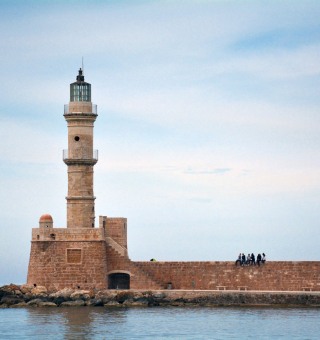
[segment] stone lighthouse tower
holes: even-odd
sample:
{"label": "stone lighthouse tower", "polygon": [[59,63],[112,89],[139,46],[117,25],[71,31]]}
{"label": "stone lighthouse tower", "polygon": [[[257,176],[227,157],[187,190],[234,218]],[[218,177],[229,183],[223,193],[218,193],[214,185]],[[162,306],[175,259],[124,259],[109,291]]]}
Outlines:
{"label": "stone lighthouse tower", "polygon": [[53,219],[51,215],[47,213],[42,215],[39,220],[39,226],[32,229],[31,247],[27,281],[30,286],[44,286],[49,290],[54,291],[68,287],[86,289],[123,289],[145,287],[158,289],[162,287],[151,278],[136,264],[129,260],[127,246],[127,219],[122,217],[115,217],[99,216],[99,225],[95,229],[95,200],[93,186],[93,179],[94,167],[98,159],[98,152],[93,149],[93,137],[94,123],[97,117],[97,106],[91,103],[91,85],[84,80],[83,70],[80,68],[76,81],[70,84],[70,103],[64,106],[64,117],[67,123],[68,131],[68,149],[63,151],[63,159],[68,169],[67,218],[67,226],[60,228],[54,227]]}
{"label": "stone lighthouse tower", "polygon": [[70,102],[64,107],[64,116],[67,122],[68,130],[68,149],[63,151],[63,159],[68,168],[68,194],[66,198],[67,202],[67,228],[94,228],[95,224],[95,212],[94,203],[95,199],[93,189],[93,169],[98,159],[98,151],[93,149],[93,131],[94,125],[97,115],[97,106],[91,103],[91,84],[84,81],[84,77],[82,69],[80,68],[75,82],[70,84]]}

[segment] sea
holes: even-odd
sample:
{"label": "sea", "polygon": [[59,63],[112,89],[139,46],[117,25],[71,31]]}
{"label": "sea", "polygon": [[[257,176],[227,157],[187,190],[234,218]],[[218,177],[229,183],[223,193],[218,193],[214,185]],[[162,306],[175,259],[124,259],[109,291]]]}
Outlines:
{"label": "sea", "polygon": [[144,308],[132,307],[128,308],[82,307],[39,307],[37,308],[20,308],[0,309],[0,339],[320,339],[320,308],[275,308],[241,307],[237,308],[229,307],[156,307]]}

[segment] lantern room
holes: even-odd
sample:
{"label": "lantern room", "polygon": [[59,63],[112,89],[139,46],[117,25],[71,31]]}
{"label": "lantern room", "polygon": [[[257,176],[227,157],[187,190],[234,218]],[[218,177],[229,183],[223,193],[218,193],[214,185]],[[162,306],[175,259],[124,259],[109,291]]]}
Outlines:
{"label": "lantern room", "polygon": [[78,76],[77,74],[76,82],[70,84],[70,102],[80,102],[78,101],[85,102],[91,102],[91,84],[88,83],[84,81],[84,78],[83,71],[80,67],[79,72]]}

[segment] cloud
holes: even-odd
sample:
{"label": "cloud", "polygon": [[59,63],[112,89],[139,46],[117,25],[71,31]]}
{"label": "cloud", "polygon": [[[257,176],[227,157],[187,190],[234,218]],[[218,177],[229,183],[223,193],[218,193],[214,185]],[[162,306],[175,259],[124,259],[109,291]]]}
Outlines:
{"label": "cloud", "polygon": [[194,197],[189,199],[190,201],[202,204],[204,204],[202,203],[207,204],[212,203],[213,200],[209,198],[202,198],[198,197]]}
{"label": "cloud", "polygon": [[[33,120],[29,121],[21,119],[13,120],[9,119],[0,119],[0,134],[6,142],[0,145],[0,159],[4,162],[32,164],[59,164],[62,160],[62,151],[64,139],[62,140],[57,133],[53,133],[49,128],[40,124],[37,125]],[[61,147],[58,146],[60,142]]]}
{"label": "cloud", "polygon": [[251,74],[262,79],[290,80],[303,77],[318,76],[320,72],[320,67],[317,58],[320,51],[320,47],[319,43],[314,43],[314,44],[298,46],[294,49],[288,50],[284,48],[270,49],[267,51],[260,50],[252,51],[243,55],[239,55],[223,62],[218,66],[221,72],[241,72],[246,71],[246,74]]}
{"label": "cloud", "polygon": [[211,174],[218,175],[225,174],[231,171],[233,169],[227,168],[214,168],[216,169],[208,170],[200,170],[188,169],[184,171],[185,174],[189,174],[194,175],[192,174],[198,175],[196,174],[205,175],[213,175]]}

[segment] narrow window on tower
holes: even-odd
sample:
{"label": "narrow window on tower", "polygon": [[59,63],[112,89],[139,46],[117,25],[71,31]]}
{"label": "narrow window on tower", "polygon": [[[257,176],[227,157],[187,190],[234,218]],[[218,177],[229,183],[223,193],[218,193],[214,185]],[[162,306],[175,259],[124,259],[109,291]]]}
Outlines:
{"label": "narrow window on tower", "polygon": [[79,141],[80,139],[80,137],[79,136],[75,136],[74,139],[75,141]]}

